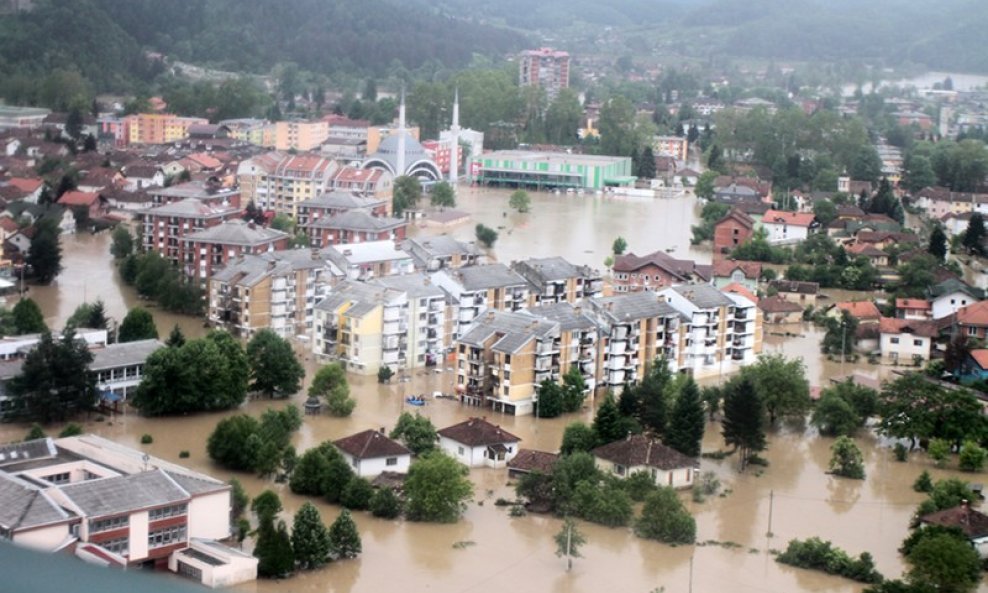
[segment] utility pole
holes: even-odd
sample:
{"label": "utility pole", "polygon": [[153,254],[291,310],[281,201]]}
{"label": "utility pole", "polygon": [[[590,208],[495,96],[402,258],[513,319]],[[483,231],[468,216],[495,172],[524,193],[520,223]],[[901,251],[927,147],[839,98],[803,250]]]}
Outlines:
{"label": "utility pole", "polygon": [[846,320],[842,314],[841,327],[842,331],[841,338],[842,341],[841,346],[841,362],[840,369],[841,377],[843,380],[844,372],[844,364],[846,356]]}
{"label": "utility pole", "polygon": [[689,590],[688,588],[689,593],[693,593],[693,575],[694,557],[692,554],[690,558],[689,571]]}
{"label": "utility pole", "polygon": [[770,490],[770,503],[768,519],[768,526],[767,537],[771,538],[773,535],[772,529],[772,525],[774,502],[774,490]]}
{"label": "utility pole", "polygon": [[572,557],[571,553],[572,533],[572,523],[567,523],[567,563],[568,561],[567,571],[570,571],[572,567]]}

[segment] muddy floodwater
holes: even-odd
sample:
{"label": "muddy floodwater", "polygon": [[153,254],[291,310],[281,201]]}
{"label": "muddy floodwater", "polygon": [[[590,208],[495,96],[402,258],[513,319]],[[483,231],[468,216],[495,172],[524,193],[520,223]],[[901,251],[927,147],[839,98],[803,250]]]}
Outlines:
{"label": "muddy floodwater", "polygon": [[[895,549],[906,535],[911,514],[922,498],[910,486],[924,468],[938,478],[956,473],[935,468],[919,454],[907,463],[895,462],[889,447],[867,433],[858,438],[866,464],[867,480],[851,482],[825,474],[832,441],[802,427],[773,431],[766,457],[771,465],[738,475],[733,458],[702,461],[702,470],[717,472],[726,494],[698,504],[683,496],[697,520],[699,546],[672,547],[636,538],[630,530],[580,524],[589,541],[569,574],[554,553],[553,536],[561,526],[557,518],[533,515],[513,519],[493,501],[514,496],[505,470],[473,469],[474,497],[461,521],[449,526],[376,519],[365,513],[354,513],[363,539],[363,556],[283,581],[260,581],[234,589],[245,593],[334,592],[424,591],[448,593],[555,592],[688,592],[693,557],[692,590],[698,593],[816,591],[854,593],[863,588],[847,580],[777,564],[768,550],[782,549],[791,538],[821,537],[855,555],[868,550],[885,576],[898,577],[904,567]],[[506,214],[507,192],[472,190],[459,193],[459,208],[473,213],[472,223],[448,230],[461,239],[472,239],[474,223],[505,227],[495,248],[501,261],[559,254],[577,263],[600,266],[616,236],[625,236],[631,250],[640,253],[673,247],[675,256],[709,261],[709,253],[690,251],[688,239],[696,214],[692,198],[648,199],[534,194],[531,214]],[[307,499],[292,495],[285,485],[215,467],[206,454],[206,438],[225,413],[175,418],[148,419],[132,414],[84,422],[86,430],[223,479],[238,477],[252,496],[269,487],[280,494],[290,514]],[[110,315],[122,320],[127,308],[141,303],[132,290],[122,286],[110,263],[108,234],[63,237],[65,270],[51,286],[30,289],[52,327],[60,327],[80,302],[102,298]],[[379,385],[370,377],[352,377],[351,390],[359,402],[351,418],[307,417],[293,441],[298,451],[369,428],[393,428],[407,394],[452,390],[452,373],[420,370],[390,385]],[[790,336],[765,335],[766,351],[804,357],[812,385],[822,385],[831,377],[857,370],[875,377],[886,376],[889,370],[862,363],[842,367],[819,356],[820,331],[802,323],[782,331]],[[557,451],[565,424],[593,418],[590,404],[583,412],[552,420],[486,414],[489,418],[523,439],[523,447]],[[440,428],[484,412],[445,399],[416,409]],[[189,337],[203,333],[202,321],[152,310],[162,336],[177,322]],[[24,437],[26,425],[0,424],[0,443]],[[721,450],[720,424],[709,424],[703,451]],[[255,415],[287,402],[252,401],[239,410]],[[338,507],[316,501],[327,524],[339,513]],[[140,445],[142,434],[151,434],[154,444]],[[291,401],[300,406],[304,397],[299,393]],[[306,359],[310,378],[315,364]],[[415,229],[423,234],[443,231]]]}

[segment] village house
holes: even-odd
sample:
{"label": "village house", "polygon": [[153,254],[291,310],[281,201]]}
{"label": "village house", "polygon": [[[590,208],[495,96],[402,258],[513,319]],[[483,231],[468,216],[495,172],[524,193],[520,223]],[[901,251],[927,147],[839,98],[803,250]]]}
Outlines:
{"label": "village house", "polygon": [[778,296],[786,300],[797,304],[804,308],[809,307],[816,307],[817,296],[819,291],[819,284],[815,282],[796,281],[786,280],[774,280],[769,283],[769,290],[775,292]]}
{"label": "village house", "polygon": [[896,365],[901,364],[919,366],[926,363],[930,359],[933,343],[938,334],[935,324],[930,321],[924,321],[882,317],[879,324],[880,338],[880,349],[883,363]]}
{"label": "village house", "polygon": [[483,467],[500,468],[517,455],[521,439],[482,418],[473,418],[438,431],[440,449],[458,461],[470,467]]}
{"label": "village house", "polygon": [[21,192],[17,199],[22,199],[30,203],[37,203],[38,199],[43,191],[45,184],[43,180],[35,178],[12,177],[6,180],[5,187],[11,187],[15,188]]}
{"label": "village house", "polygon": [[230,585],[256,579],[257,559],[231,551],[220,553],[220,541],[231,534],[231,490],[229,484],[91,434],[58,439],[46,438],[0,446],[0,538],[41,551],[53,552],[73,547],[77,556],[107,565],[132,568],[165,567],[213,586]]}
{"label": "village house", "polygon": [[698,461],[674,450],[655,439],[638,434],[598,447],[592,451],[596,467],[605,473],[622,478],[627,478],[637,473],[642,472],[649,476],[656,485],[680,489],[692,487],[697,471]]}
{"label": "village house", "polygon": [[724,257],[739,246],[750,240],[754,233],[755,221],[751,216],[736,208],[732,208],[724,217],[715,223],[713,241],[713,259],[719,259]]}
{"label": "village house", "polygon": [[932,315],[933,320],[939,320],[954,314],[961,309],[984,299],[984,291],[969,285],[958,279],[948,279],[927,289],[928,298],[931,303]]}
{"label": "village house", "polygon": [[521,448],[513,459],[507,462],[508,474],[509,478],[516,479],[528,474],[536,473],[547,476],[551,475],[554,467],[560,456],[558,454],[543,451]]}
{"label": "village house", "polygon": [[81,222],[99,219],[104,217],[108,212],[108,204],[106,199],[101,193],[95,192],[87,192],[72,190],[63,194],[58,200],[58,204],[71,210],[77,221]]}
{"label": "village house", "polygon": [[758,306],[763,314],[763,319],[765,324],[780,324],[797,323],[801,322],[804,308],[800,305],[796,303],[779,296],[772,296],[759,299]]}
{"label": "village house", "polygon": [[[899,298],[895,300],[896,316],[903,319],[920,320],[924,320],[931,319],[932,315],[931,305],[928,300],[913,298]],[[986,327],[988,327],[988,316],[986,316]],[[988,314],[988,308],[985,313]]]}
{"label": "village house", "polygon": [[763,215],[760,225],[765,231],[769,243],[775,245],[791,245],[799,243],[807,239],[810,233],[818,226],[812,213],[782,211],[778,210],[769,210]]}
{"label": "village house", "polygon": [[856,243],[846,248],[846,253],[853,258],[862,257],[866,258],[872,266],[877,268],[882,267],[887,267],[889,264],[889,254],[873,245],[865,243]]}
{"label": "village house", "polygon": [[737,260],[715,259],[713,263],[712,279],[714,287],[721,289],[731,284],[738,284],[751,291],[757,291],[759,279],[762,272],[762,263],[758,262]]}
{"label": "village house", "polygon": [[365,478],[374,478],[386,471],[390,472],[407,473],[411,463],[411,451],[401,444],[385,435],[383,429],[376,430],[370,429],[332,442],[353,469],[356,475]]}
{"label": "village house", "polygon": [[639,257],[633,253],[616,256],[612,269],[613,286],[615,293],[631,293],[645,291],[657,291],[675,284],[709,282],[711,278],[712,268],[708,265],[700,265],[691,260],[681,260],[673,257],[662,251],[658,251]]}
{"label": "village house", "polygon": [[881,312],[873,301],[848,301],[837,303],[833,308],[828,311],[827,316],[841,320],[843,311],[846,312],[860,323],[878,323],[882,316]]}
{"label": "village house", "polygon": [[974,349],[969,352],[959,368],[956,372],[957,376],[961,383],[966,385],[975,382],[988,380],[988,349]]}
{"label": "village house", "polygon": [[988,558],[988,516],[970,508],[969,502],[965,500],[958,506],[925,515],[919,518],[921,527],[932,526],[960,529],[982,559]]}

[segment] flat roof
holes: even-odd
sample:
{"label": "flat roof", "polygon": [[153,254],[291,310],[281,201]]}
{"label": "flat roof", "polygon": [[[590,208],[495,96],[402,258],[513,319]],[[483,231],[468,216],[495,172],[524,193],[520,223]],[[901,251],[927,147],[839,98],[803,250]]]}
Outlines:
{"label": "flat roof", "polygon": [[560,152],[546,152],[519,150],[503,150],[489,152],[478,156],[475,160],[503,160],[558,163],[572,163],[599,166],[603,166],[631,160],[629,157],[619,157],[595,155],[575,154]]}

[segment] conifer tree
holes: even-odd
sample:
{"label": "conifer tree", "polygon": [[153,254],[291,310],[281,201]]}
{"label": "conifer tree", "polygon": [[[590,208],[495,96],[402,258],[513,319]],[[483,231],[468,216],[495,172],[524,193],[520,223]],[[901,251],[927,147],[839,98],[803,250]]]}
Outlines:
{"label": "conifer tree", "polygon": [[333,556],[337,559],[343,559],[354,558],[362,552],[362,546],[359,533],[350,513],[347,509],[344,509],[331,526],[329,530],[329,535]]}
{"label": "conifer tree", "polygon": [[764,411],[761,399],[751,380],[743,376],[725,386],[723,429],[722,433],[727,444],[735,446],[740,453],[740,467],[742,472],[752,454],[765,449],[766,445]]}
{"label": "conifer tree", "polygon": [[704,409],[700,400],[699,389],[694,380],[690,377],[683,385],[678,396],[670,417],[670,421],[665,440],[665,444],[685,455],[692,457],[699,457],[701,452],[701,444],[705,427]]}
{"label": "conifer tree", "polygon": [[291,541],[295,561],[301,568],[306,569],[314,568],[326,563],[330,559],[331,547],[329,533],[322,521],[318,510],[311,502],[305,502],[299,509],[294,518]]}

